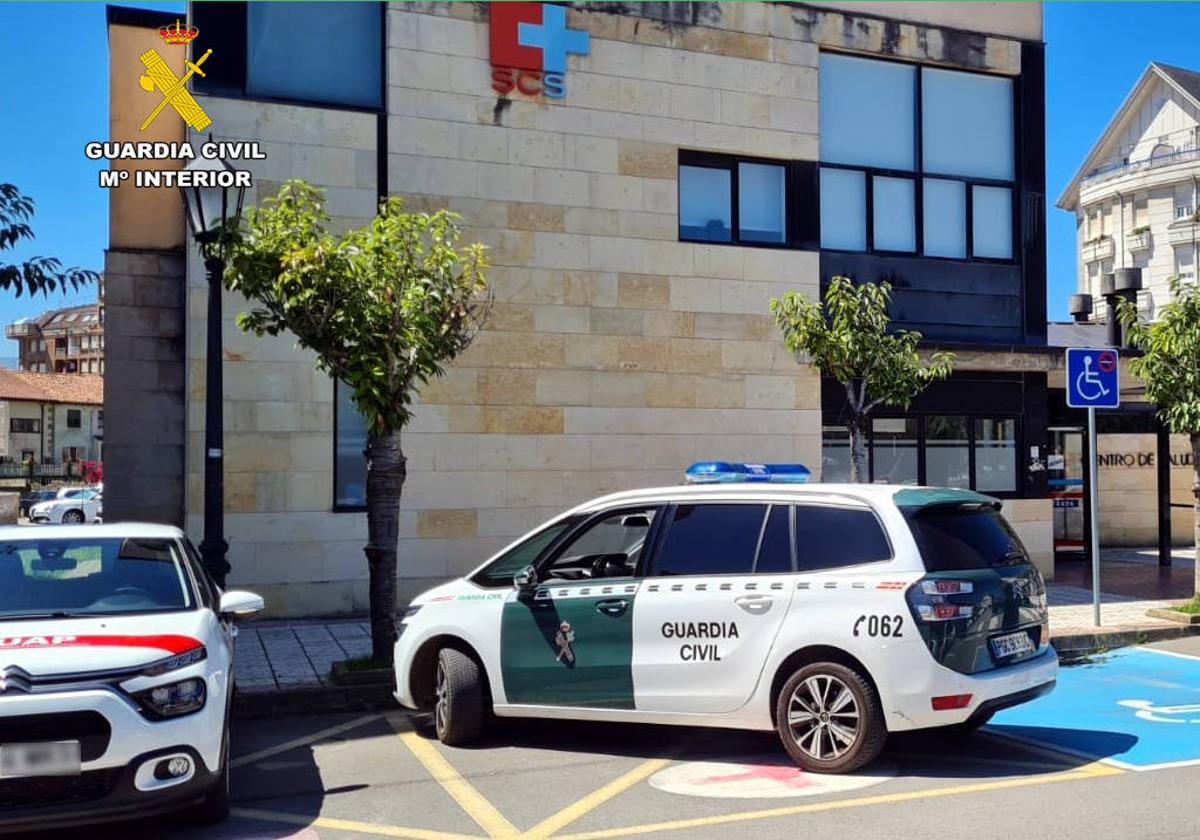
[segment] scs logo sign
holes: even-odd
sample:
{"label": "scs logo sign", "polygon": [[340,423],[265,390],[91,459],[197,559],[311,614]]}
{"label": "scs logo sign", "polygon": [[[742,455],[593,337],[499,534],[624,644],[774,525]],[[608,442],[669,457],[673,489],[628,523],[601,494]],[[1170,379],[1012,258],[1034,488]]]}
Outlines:
{"label": "scs logo sign", "polygon": [[590,35],[585,31],[566,28],[566,8],[550,4],[531,2],[492,2],[490,6],[490,56],[493,67],[492,86],[497,93],[506,94],[515,90],[529,96],[544,95],[551,98],[562,98],[566,95],[565,74],[567,53],[588,55]]}

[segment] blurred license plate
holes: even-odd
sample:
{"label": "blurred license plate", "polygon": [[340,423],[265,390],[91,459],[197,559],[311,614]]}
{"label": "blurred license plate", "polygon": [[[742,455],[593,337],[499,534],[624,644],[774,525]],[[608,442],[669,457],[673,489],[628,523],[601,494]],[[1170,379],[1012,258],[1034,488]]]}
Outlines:
{"label": "blurred license plate", "polygon": [[1034,645],[1027,631],[1022,631],[990,639],[993,656],[997,658],[1002,658],[1017,655],[1026,654],[1034,652]]}
{"label": "blurred license plate", "polygon": [[63,741],[20,744],[0,744],[0,777],[56,776],[69,775],[79,775],[81,768],[80,745],[79,741]]}

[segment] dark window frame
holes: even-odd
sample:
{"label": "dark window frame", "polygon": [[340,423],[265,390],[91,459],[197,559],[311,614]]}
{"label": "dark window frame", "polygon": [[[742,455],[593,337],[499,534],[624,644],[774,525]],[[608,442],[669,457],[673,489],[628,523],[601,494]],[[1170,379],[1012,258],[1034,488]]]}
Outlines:
{"label": "dark window frame", "polygon": [[82,409],[66,409],[66,427],[69,429],[82,429]]}
{"label": "dark window frame", "polygon": [[[1013,265],[1020,262],[1020,105],[1018,77],[965,68],[928,65],[929,69],[945,70],[995,78],[1007,79],[1011,82],[1013,125],[1013,177],[1011,181],[973,176],[952,175],[925,170],[923,152],[923,72],[927,65],[872,56],[868,57],[834,50],[821,50],[826,53],[914,67],[914,169],[910,171],[851,164],[819,162],[819,168],[838,169],[865,173],[866,249],[860,250],[820,247],[823,252],[912,257],[958,263],[974,263]],[[966,254],[963,258],[924,254],[924,206],[923,183],[925,179],[962,182],[965,190],[965,238]],[[874,176],[907,178],[915,181],[914,203],[915,251],[894,251],[874,248],[874,217],[873,180]],[[974,255],[973,219],[973,190],[975,186],[1003,187],[1009,189],[1011,198],[1011,256],[1007,258],[981,257]]]}
{"label": "dark window frame", "polygon": [[[968,488],[997,498],[1022,498],[1021,453],[1024,449],[1024,426],[1021,414],[994,412],[974,413],[962,411],[931,412],[907,413],[882,412],[873,415],[867,431],[867,455],[869,481],[875,482],[875,444],[874,419],[913,419],[917,421],[917,486],[927,486],[927,449],[926,418],[944,416],[964,417],[967,421],[968,441],[968,466],[969,484]],[[1014,445],[1014,470],[1015,488],[1011,490],[976,490],[976,420],[1013,420],[1015,424]],[[823,426],[842,426],[835,421],[823,421]]]}
{"label": "dark window frame", "polygon": [[[38,418],[28,418],[12,417],[10,420],[10,434],[41,434],[41,420]],[[29,428],[24,428],[18,427],[18,423],[22,426],[28,424]]]}
{"label": "dark window frame", "polygon": [[[360,505],[350,505],[339,503],[338,487],[339,483],[338,455],[339,407],[338,382],[335,378],[331,378],[331,384],[333,391],[333,409],[332,413],[333,425],[331,438],[333,465],[331,472],[331,489],[332,503],[331,512],[336,513],[360,513],[367,511],[366,496],[364,489],[364,503]],[[364,459],[366,458],[364,448]]]}
{"label": "dark window frame", "polygon": [[[796,200],[800,181],[798,161],[679,149],[677,164],[677,227],[678,241],[719,246],[729,246],[780,249],[802,249],[805,245],[794,212],[800,203]],[[685,236],[682,229],[682,178],[678,170],[685,166],[720,170],[730,173],[730,229],[731,237],[727,242]],[[767,242],[755,240],[741,240],[740,235],[739,182],[739,167],[741,163],[755,164],[780,167],[784,172],[784,240],[780,242]]]}
{"label": "dark window frame", "polygon": [[380,3],[380,101],[377,107],[348,104],[315,99],[297,99],[247,93],[249,37],[247,4],[242,2],[209,2],[197,4],[192,10],[193,22],[203,24],[199,42],[207,44],[204,32],[221,32],[217,42],[229,65],[228,70],[219,81],[197,78],[193,84],[196,92],[219,97],[234,98],[255,102],[319,108],[380,115],[386,115],[388,91],[387,68],[387,3]]}
{"label": "dark window frame", "polygon": [[[796,544],[795,504],[786,502],[770,501],[767,506],[767,510],[764,517],[755,551],[751,574],[793,574],[797,571],[798,558]],[[761,571],[759,567],[763,546],[772,515],[777,507],[786,508],[789,552],[790,556],[790,569],[786,571]]]}

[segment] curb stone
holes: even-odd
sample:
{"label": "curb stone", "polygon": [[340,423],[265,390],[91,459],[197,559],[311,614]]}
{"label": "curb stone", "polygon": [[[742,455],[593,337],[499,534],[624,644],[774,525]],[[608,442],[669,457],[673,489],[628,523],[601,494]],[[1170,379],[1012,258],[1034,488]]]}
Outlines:
{"label": "curb stone", "polygon": [[1179,624],[1171,626],[1159,626],[1128,629],[1100,630],[1094,632],[1051,635],[1050,643],[1056,650],[1062,662],[1070,663],[1092,654],[1128,646],[1200,635],[1200,626]]}
{"label": "curb stone", "polygon": [[399,705],[393,696],[391,685],[370,685],[323,687],[311,686],[263,690],[239,690],[234,699],[232,715],[235,720],[246,720],[293,715],[364,711],[386,711],[400,709]]}

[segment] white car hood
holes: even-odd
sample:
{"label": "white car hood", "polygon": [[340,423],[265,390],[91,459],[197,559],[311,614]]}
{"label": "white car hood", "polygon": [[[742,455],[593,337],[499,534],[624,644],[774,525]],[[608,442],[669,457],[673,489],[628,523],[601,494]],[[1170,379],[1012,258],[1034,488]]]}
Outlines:
{"label": "white car hood", "polygon": [[193,649],[204,643],[204,611],[196,610],[163,614],[93,618],[0,621],[0,671],[9,666],[17,666],[34,676],[127,668],[145,664]]}

